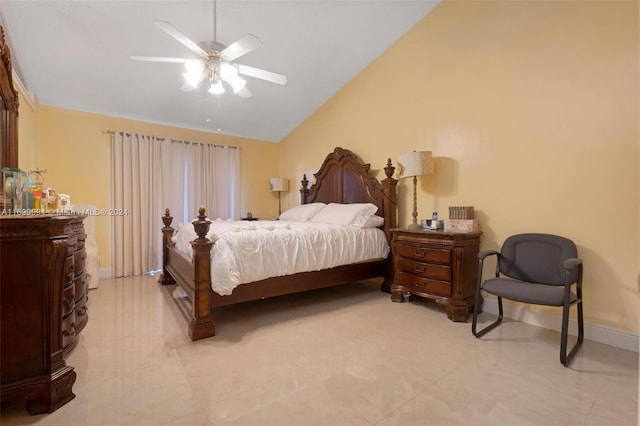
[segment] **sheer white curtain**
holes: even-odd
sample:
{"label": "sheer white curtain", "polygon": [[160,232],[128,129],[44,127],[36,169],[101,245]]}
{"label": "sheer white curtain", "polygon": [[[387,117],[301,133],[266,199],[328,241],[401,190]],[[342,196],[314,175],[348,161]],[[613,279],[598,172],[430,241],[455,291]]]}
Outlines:
{"label": "sheer white curtain", "polygon": [[185,145],[187,176],[186,186],[187,190],[185,206],[186,216],[185,220],[190,220],[195,217],[200,206],[204,206],[209,218],[240,219],[240,199],[239,195],[240,177],[240,154],[238,147],[192,143]]}
{"label": "sheer white curtain", "polygon": [[125,213],[113,215],[114,275],[118,277],[143,274],[161,267],[162,239],[160,230],[162,226],[161,216],[165,208],[170,208],[174,219],[173,226],[190,221],[195,217],[200,206],[205,206],[209,217],[214,219],[218,217],[238,219],[240,215],[239,185],[240,181],[240,155],[238,147],[202,144],[116,131],[113,140],[112,170],[113,188],[113,207],[115,213]]}

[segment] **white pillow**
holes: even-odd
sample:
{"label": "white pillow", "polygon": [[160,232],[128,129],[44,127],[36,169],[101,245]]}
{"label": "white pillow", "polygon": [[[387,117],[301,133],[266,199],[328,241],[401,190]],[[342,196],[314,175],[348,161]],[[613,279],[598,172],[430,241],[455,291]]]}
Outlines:
{"label": "white pillow", "polygon": [[183,224],[182,223],[178,225],[177,230],[174,235],[175,248],[181,252],[191,252],[191,247],[190,242],[196,239],[197,235],[193,226],[191,223]]}
{"label": "white pillow", "polygon": [[312,222],[317,222],[344,225],[349,225],[357,227],[362,227],[373,214],[377,211],[377,207],[373,204],[369,203],[340,204],[336,203],[330,203],[309,220]]}
{"label": "white pillow", "polygon": [[318,202],[318,203],[305,204],[288,209],[279,216],[280,220],[285,220],[301,222],[307,221],[312,218],[315,214],[326,206],[326,204]]}
{"label": "white pillow", "polygon": [[369,217],[369,218],[362,227],[365,228],[376,228],[384,225],[384,218],[381,217],[376,215],[373,215]]}

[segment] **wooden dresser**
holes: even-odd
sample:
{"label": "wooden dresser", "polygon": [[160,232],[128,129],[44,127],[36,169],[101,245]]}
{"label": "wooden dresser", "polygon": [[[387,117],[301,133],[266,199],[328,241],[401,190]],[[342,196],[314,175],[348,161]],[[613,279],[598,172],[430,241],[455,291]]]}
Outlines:
{"label": "wooden dresser", "polygon": [[454,321],[467,321],[468,313],[473,309],[478,263],[479,241],[482,232],[455,232],[422,230],[392,229],[392,247],[394,267],[394,282],[391,288],[391,300],[395,302],[403,302],[403,296],[411,294],[434,300],[445,307],[448,318]]}
{"label": "wooden dresser", "polygon": [[27,399],[26,409],[32,414],[52,412],[75,397],[72,391],[76,376],[73,367],[66,365],[64,358],[75,346],[78,333],[87,323],[87,288],[84,271],[85,258],[83,216],[9,216],[0,216],[0,399],[4,401],[15,398]]}

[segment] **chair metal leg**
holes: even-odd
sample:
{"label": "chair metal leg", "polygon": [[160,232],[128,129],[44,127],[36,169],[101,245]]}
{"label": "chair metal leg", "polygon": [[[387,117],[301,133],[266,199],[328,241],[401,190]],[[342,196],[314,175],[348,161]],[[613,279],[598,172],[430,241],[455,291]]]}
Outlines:
{"label": "chair metal leg", "polygon": [[577,341],[568,354],[567,351],[568,330],[569,314],[569,305],[563,306],[563,313],[561,337],[560,360],[563,365],[567,367],[583,343],[584,337],[583,312],[582,300],[580,299],[576,302],[578,313],[578,336]]}
{"label": "chair metal leg", "polygon": [[478,306],[478,292],[476,295],[476,304],[474,305],[474,309],[472,325],[472,332],[475,337],[478,338],[482,336],[496,327],[502,322],[503,316],[503,311],[502,298],[498,296],[498,300],[499,314],[497,320],[487,326],[479,331],[476,330],[477,326]]}

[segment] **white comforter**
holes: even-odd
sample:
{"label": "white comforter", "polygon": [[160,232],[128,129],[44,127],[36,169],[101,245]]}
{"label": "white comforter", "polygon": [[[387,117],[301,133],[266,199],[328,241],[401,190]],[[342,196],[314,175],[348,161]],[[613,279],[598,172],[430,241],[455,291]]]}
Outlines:
{"label": "white comforter", "polygon": [[[271,277],[324,269],[341,265],[388,257],[389,246],[383,231],[377,228],[358,228],[347,226],[305,222],[269,221],[218,221],[213,221],[207,237],[214,242],[211,257],[212,289],[220,295],[230,295],[235,287],[239,285]],[[188,257],[192,257],[192,249],[190,244],[197,236],[191,224],[181,224],[174,238],[175,247]]]}

